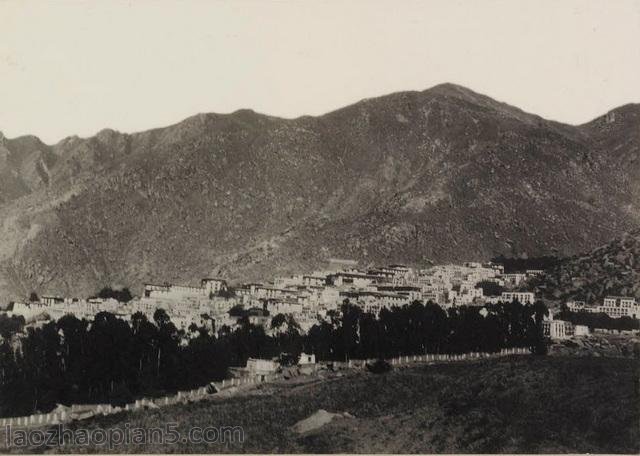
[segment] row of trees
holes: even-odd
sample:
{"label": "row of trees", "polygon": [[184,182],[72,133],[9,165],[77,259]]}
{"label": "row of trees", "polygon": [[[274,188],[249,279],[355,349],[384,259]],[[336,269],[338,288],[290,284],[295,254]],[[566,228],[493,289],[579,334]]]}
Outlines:
{"label": "row of trees", "polygon": [[484,308],[463,306],[451,308],[447,311],[432,303],[423,304],[417,301],[408,306],[383,309],[377,319],[372,314],[363,312],[357,307],[345,303],[339,312],[330,313],[330,319],[312,327],[304,341],[305,350],[312,352],[321,360],[343,360],[363,358],[389,358],[402,355],[417,355],[431,353],[495,352],[507,347],[529,347],[533,352],[542,353],[546,350],[541,327],[543,317],[549,313],[543,303],[532,305],[523,305],[518,302],[490,305]]}
{"label": "row of trees", "polygon": [[628,316],[624,316],[617,318],[613,318],[604,313],[574,312],[570,311],[564,304],[556,318],[562,320],[569,321],[577,325],[584,325],[593,328],[598,328],[616,330],[635,330],[640,329],[640,320]]}
{"label": "row of trees", "polygon": [[99,312],[91,323],[72,316],[67,316],[36,329],[28,328],[26,336],[21,339],[16,351],[8,339],[0,346],[0,415],[18,415],[50,410],[58,403],[89,403],[110,402],[115,404],[127,402],[136,396],[153,395],[182,388],[191,388],[213,380],[224,378],[227,372],[230,350],[203,328],[192,334],[188,344],[182,344],[185,334],[178,330],[163,310],[157,310],[152,323],[141,313],[134,314],[129,323],[107,312]]}
{"label": "row of trees", "polygon": [[542,305],[526,306],[516,303],[488,306],[484,311],[476,307],[460,307],[445,311],[436,304],[415,302],[411,305],[382,311],[378,319],[345,302],[339,311],[331,312],[327,320],[317,323],[305,336],[292,315],[277,315],[272,318],[270,335],[261,327],[250,324],[246,316],[240,318],[236,329],[221,327],[216,338],[208,328],[192,325],[186,333],[176,328],[164,310],[158,309],[150,322],[142,313],[135,313],[129,323],[107,312],[98,313],[92,323],[68,315],[35,329],[30,327],[16,350],[8,338],[0,346],[0,416],[20,415],[50,410],[58,403],[124,403],[141,396],[152,396],[203,385],[210,381],[223,379],[231,366],[245,366],[249,357],[271,358],[279,356],[284,363],[295,363],[302,351],[315,353],[319,360],[338,360],[432,353],[459,353],[473,351],[496,351],[506,347],[530,347],[534,351],[542,351],[541,320],[547,309]]}

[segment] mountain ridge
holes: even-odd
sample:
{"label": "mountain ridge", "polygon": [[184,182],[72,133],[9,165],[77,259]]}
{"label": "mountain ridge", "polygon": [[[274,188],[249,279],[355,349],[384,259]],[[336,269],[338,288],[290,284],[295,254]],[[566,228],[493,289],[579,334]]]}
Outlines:
{"label": "mountain ridge", "polygon": [[169,124],[130,132],[124,132],[114,128],[105,127],[91,136],[81,136],[74,134],[66,136],[56,142],[50,143],[45,143],[40,140],[37,135],[27,134],[11,137],[6,136],[0,129],[0,142],[4,139],[12,141],[30,137],[42,142],[45,146],[53,147],[70,140],[88,140],[99,135],[101,132],[108,131],[124,135],[134,135],[176,126],[192,118],[200,116],[232,116],[244,112],[249,112],[257,115],[284,121],[294,121],[307,118],[319,118],[358,104],[397,95],[408,94],[419,94],[439,92],[443,95],[455,96],[456,91],[460,94],[466,93],[479,98],[488,100],[496,104],[518,111],[522,114],[540,119],[552,123],[573,127],[579,127],[584,126],[604,117],[611,112],[626,109],[635,109],[640,111],[640,103],[631,102],[612,108],[605,113],[583,123],[573,124],[546,118],[534,113],[523,110],[506,102],[498,101],[486,95],[481,94],[461,85],[454,83],[444,82],[423,90],[409,90],[389,93],[377,96],[363,98],[345,106],[334,109],[322,114],[316,115],[305,114],[294,117],[284,117],[258,112],[251,108],[239,108],[229,113],[203,112],[198,113]]}
{"label": "mountain ridge", "polygon": [[[105,285],[126,285],[135,289],[144,281],[186,281],[206,275],[253,279],[318,267],[328,256],[351,256],[367,263],[391,261],[423,262],[481,259],[497,254],[530,255],[556,252],[574,254],[640,225],[637,132],[639,106],[612,111],[578,127],[552,122],[450,83],[420,92],[402,92],[364,100],[321,116],[284,119],[241,109],[230,114],[197,114],[167,127],[128,134],[105,128],[91,138],[67,137],[53,146],[37,144],[28,171],[14,167],[15,175],[24,180],[0,192],[0,297],[17,298],[31,292],[86,295]],[[32,170],[40,157],[46,166],[46,174]],[[616,150],[614,163],[603,151]]]}

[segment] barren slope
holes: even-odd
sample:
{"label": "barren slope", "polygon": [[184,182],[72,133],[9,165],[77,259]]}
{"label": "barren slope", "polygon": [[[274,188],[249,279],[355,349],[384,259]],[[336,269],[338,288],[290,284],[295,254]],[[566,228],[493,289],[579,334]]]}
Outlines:
{"label": "barren slope", "polygon": [[[502,253],[508,255],[581,252],[640,225],[638,151],[639,105],[629,105],[616,111],[614,121],[602,119],[577,127],[550,122],[461,87],[447,84],[421,92],[406,92],[366,100],[325,115],[287,120],[243,110],[227,115],[201,114],[166,128],[128,135],[106,129],[90,139],[69,138],[54,146],[23,147],[17,152],[27,164],[14,185],[0,187],[0,296],[5,299],[25,296],[29,292],[87,295],[105,284],[139,287],[144,280],[184,282],[210,275],[251,279],[315,267],[327,256],[353,257],[368,262],[413,262],[479,259]],[[47,163],[47,177],[36,180],[38,160]]]}

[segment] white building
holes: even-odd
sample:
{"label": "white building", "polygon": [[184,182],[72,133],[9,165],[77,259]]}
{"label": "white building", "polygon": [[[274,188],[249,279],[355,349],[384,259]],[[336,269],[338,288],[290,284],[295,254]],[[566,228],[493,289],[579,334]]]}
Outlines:
{"label": "white building", "polygon": [[328,276],[328,281],[337,287],[343,287],[364,288],[378,280],[377,276],[361,273],[341,272]]}
{"label": "white building", "polygon": [[587,336],[590,334],[590,330],[588,326],[582,325],[574,325],[574,335],[577,336]]}
{"label": "white building", "polygon": [[506,286],[510,286],[515,287],[519,285],[526,279],[527,275],[522,273],[510,273],[508,274],[502,274],[502,278],[504,281]]}
{"label": "white building", "polygon": [[634,297],[607,296],[604,300],[603,304],[598,306],[587,305],[584,301],[573,301],[567,302],[567,307],[570,311],[575,312],[604,313],[612,318],[631,317],[631,318],[640,319],[640,307]]}
{"label": "white building", "polygon": [[300,358],[298,364],[302,366],[316,364],[316,361],[315,354],[308,354],[304,352],[300,354]]}
{"label": "white building", "polygon": [[541,323],[543,324],[543,335],[552,339],[560,340],[565,339],[572,337],[575,333],[574,325],[570,322],[561,320],[545,320]]}
{"label": "white building", "polygon": [[510,302],[514,300],[518,301],[522,304],[533,304],[535,300],[535,295],[531,292],[502,292],[501,297],[504,302]]}
{"label": "white building", "polygon": [[601,311],[613,318],[619,318],[623,316],[626,316],[634,318],[640,318],[640,306],[637,305],[634,297],[609,296],[604,299],[603,305],[601,307]]}
{"label": "white building", "polygon": [[225,291],[227,288],[227,284],[225,280],[219,279],[210,278],[206,278],[201,280],[201,286],[206,294],[210,294],[211,293],[216,294],[221,291]]}
{"label": "white building", "polygon": [[250,358],[247,360],[246,369],[250,375],[254,375],[259,377],[263,382],[266,375],[276,372],[279,366],[277,362],[273,360],[261,359]]}

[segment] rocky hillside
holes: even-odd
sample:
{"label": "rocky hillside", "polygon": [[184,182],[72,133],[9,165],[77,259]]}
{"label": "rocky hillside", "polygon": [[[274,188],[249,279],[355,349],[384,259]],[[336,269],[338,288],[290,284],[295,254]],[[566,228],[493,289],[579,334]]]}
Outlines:
{"label": "rocky hillside", "polygon": [[10,140],[6,138],[0,132],[0,205],[7,202],[21,197],[48,185],[50,176],[49,169],[55,166],[58,156],[53,152],[51,147],[44,144],[36,137],[28,136]]}
{"label": "rocky hillside", "polygon": [[532,284],[535,291],[551,302],[561,303],[570,300],[582,300],[594,304],[600,304],[605,296],[610,295],[634,296],[640,301],[640,230],[635,230],[610,243],[597,248],[587,254],[575,256],[567,259]]}
{"label": "rocky hillside", "polygon": [[107,129],[88,139],[71,137],[49,147],[34,138],[0,139],[0,174],[4,175],[0,191],[0,299],[22,297],[30,292],[86,295],[107,284],[138,289],[143,281],[189,282],[208,275],[253,279],[315,267],[325,258],[335,256],[360,259],[363,263],[399,261],[413,263],[483,259],[498,255],[574,254],[606,241],[640,225],[638,140],[640,105],[628,105],[586,125],[575,127],[548,121],[458,86],[446,84],[421,92],[405,92],[366,100],[320,117],[276,118],[245,110],[226,115],[200,114],[165,128],[127,135]]}

